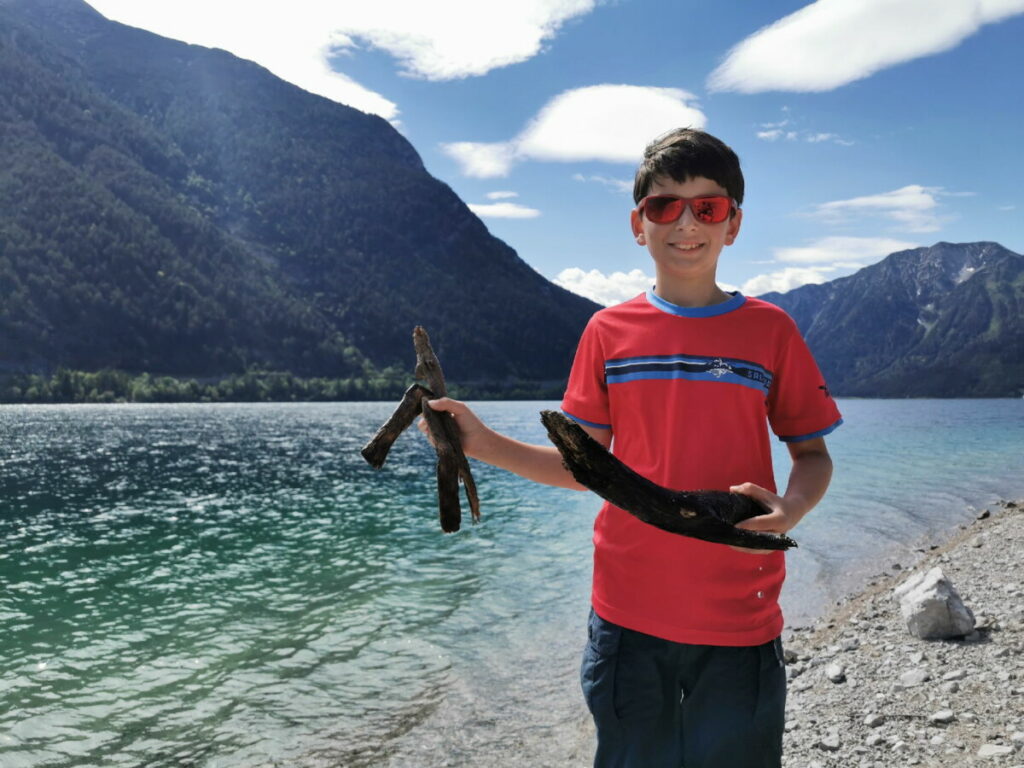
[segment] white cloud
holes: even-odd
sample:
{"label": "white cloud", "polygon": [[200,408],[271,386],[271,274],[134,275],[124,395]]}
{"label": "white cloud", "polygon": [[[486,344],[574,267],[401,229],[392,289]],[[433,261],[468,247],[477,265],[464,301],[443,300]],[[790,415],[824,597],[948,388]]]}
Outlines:
{"label": "white cloud", "polygon": [[809,143],[820,143],[826,141],[844,146],[852,146],[854,142],[844,139],[837,134],[825,132],[814,133],[795,131],[784,131],[778,128],[774,128],[769,130],[759,131],[756,134],[757,138],[766,141],[775,141],[784,136],[787,141],[795,141],[802,135],[804,140]]}
{"label": "white cloud", "polygon": [[[817,143],[828,142],[851,147],[855,142],[847,140],[834,132],[812,131],[798,128],[794,123],[799,121],[788,116],[777,122],[762,122],[759,127],[764,130],[756,131],[756,137],[761,140],[772,142],[784,137],[788,141],[794,141],[801,139],[808,143]],[[785,106],[780,109],[786,115],[790,114],[790,108]]]}
{"label": "white cloud", "polygon": [[351,44],[350,38],[337,35],[339,19],[346,14],[335,7],[310,0],[286,3],[191,0],[176,0],[172,3],[153,0],[88,0],[93,7],[108,18],[193,44],[226,50],[242,58],[256,62],[277,76],[308,91],[390,120],[397,118],[398,109],[395,103],[368,89],[341,73],[333,71],[328,63],[328,55],[340,44]]}
{"label": "white cloud", "polygon": [[846,237],[834,236],[819,239],[806,246],[777,248],[772,250],[777,262],[797,264],[769,273],[755,276],[744,283],[742,290],[747,295],[759,295],[770,291],[784,292],[808,284],[819,284],[840,275],[835,273],[853,271],[876,262],[892,253],[917,247],[918,243],[882,237]]}
{"label": "white cloud", "polygon": [[631,194],[634,186],[634,181],[630,179],[619,179],[611,178],[599,175],[592,175],[586,176],[583,174],[577,173],[572,176],[573,180],[588,183],[597,183],[611,188],[616,191],[624,193]]}
{"label": "white cloud", "polygon": [[511,191],[494,191],[486,194],[486,197],[491,200],[511,199],[519,196],[517,192]]}
{"label": "white cloud", "polygon": [[553,280],[557,285],[606,306],[617,304],[632,298],[654,285],[655,280],[639,269],[634,269],[628,273],[619,271],[606,275],[595,268],[588,272],[576,267],[562,270]]}
{"label": "white cloud", "polygon": [[816,206],[814,214],[833,224],[843,223],[853,217],[868,216],[875,218],[880,217],[895,222],[899,228],[912,232],[934,232],[942,227],[935,210],[939,204],[935,196],[942,193],[942,188],[917,185],[909,185],[898,189],[883,193],[824,203]]}
{"label": "white cloud", "polygon": [[515,157],[515,146],[510,143],[489,143],[458,142],[441,145],[444,152],[458,162],[464,175],[479,178],[490,178],[506,176],[509,172]]}
{"label": "white cloud", "polygon": [[835,271],[836,267],[828,266],[814,266],[810,267],[788,267],[772,273],[759,275],[746,281],[740,290],[746,295],[755,296],[770,292],[785,292],[805,284],[819,284],[825,282],[829,279],[826,274]]}
{"label": "white cloud", "polygon": [[793,263],[827,265],[847,268],[864,266],[875,262],[894,252],[919,247],[918,243],[888,238],[854,237],[831,236],[820,239],[806,246],[777,248],[773,250],[776,261]]}
{"label": "white cloud", "polygon": [[938,4],[933,0],[819,0],[762,29],[741,42],[730,51],[725,60],[708,78],[709,90],[751,93],[775,90],[804,92],[829,90],[866,77],[893,65],[953,48],[984,25],[997,22],[1024,11],[1024,0],[943,0]]}
{"label": "white cloud", "polygon": [[519,0],[507,3],[489,3],[476,0],[392,0],[376,3],[366,2],[318,3],[314,0],[306,0],[308,4],[333,6],[335,29],[352,38],[338,43],[347,47],[356,38],[387,52],[400,61],[403,74],[433,80],[446,80],[486,74],[490,70],[525,61],[541,52],[545,43],[554,37],[565,21],[590,12],[596,5],[595,0]]}
{"label": "white cloud", "polygon": [[468,204],[468,208],[480,218],[506,218],[521,219],[536,218],[542,214],[539,210],[520,205],[516,203],[503,202],[488,204]]}
{"label": "white cloud", "polygon": [[657,135],[680,126],[702,128],[706,120],[704,115],[693,103],[693,95],[679,89],[603,84],[565,91],[548,102],[517,136],[507,142],[487,143],[461,142],[443,144],[442,149],[460,164],[465,175],[480,177],[495,177],[507,175],[514,161],[532,160],[551,161],[601,161],[636,164],[641,157],[644,147]]}
{"label": "white cloud", "polygon": [[324,2],[320,0],[291,0],[287,3],[262,0],[89,0],[90,4],[108,18],[186,42],[223,49],[264,66],[279,77],[309,91],[394,121],[398,114],[398,105],[331,68],[328,59],[366,47],[381,49],[396,58],[403,74],[435,80],[481,75],[493,69],[525,61],[541,52],[567,20],[591,12],[597,0],[518,0],[514,3],[482,3],[475,0],[389,0],[385,2]]}
{"label": "white cloud", "polygon": [[[619,271],[606,275],[598,269],[587,271],[576,267],[563,269],[553,280],[557,285],[606,306],[610,306],[631,299],[653,287],[655,283],[655,278],[647,275],[640,269],[634,269],[627,273]],[[718,285],[727,292],[738,290],[735,286],[719,281]]]}
{"label": "white cloud", "polygon": [[998,209],[1000,211],[1011,211],[1016,209],[1016,205],[1005,205],[1003,206],[999,206]]}

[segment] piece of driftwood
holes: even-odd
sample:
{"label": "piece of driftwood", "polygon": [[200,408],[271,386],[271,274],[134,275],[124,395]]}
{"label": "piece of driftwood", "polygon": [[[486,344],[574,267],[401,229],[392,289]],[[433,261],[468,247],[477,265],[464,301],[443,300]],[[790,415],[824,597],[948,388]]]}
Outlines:
{"label": "piece of driftwood", "polygon": [[734,526],[739,522],[767,512],[765,508],[749,496],[721,491],[675,491],[664,488],[641,476],[621,462],[573,421],[560,413],[547,410],[541,412],[541,418],[550,438],[558,449],[566,467],[577,481],[611,503],[645,522],[663,530],[712,542],[754,549],[784,550],[798,545],[786,535],[745,530]]}
{"label": "piece of driftwood", "polygon": [[435,411],[427,405],[428,397],[422,397],[422,411],[437,452],[437,463],[436,467],[438,499],[441,527],[444,532],[458,531],[461,525],[461,509],[459,497],[459,467],[455,449],[446,432],[444,422],[451,419],[446,414]]}
{"label": "piece of driftwood", "polygon": [[392,415],[363,448],[361,452],[365,460],[377,469],[382,467],[392,445],[399,435],[422,413],[426,422],[438,457],[436,469],[438,482],[438,495],[441,526],[444,532],[458,531],[461,525],[461,510],[458,487],[460,478],[465,488],[473,522],[477,521],[480,515],[478,494],[468,461],[463,451],[457,426],[448,414],[435,411],[426,405],[426,401],[447,395],[446,384],[440,364],[431,347],[427,333],[418,325],[412,334],[417,360],[415,375],[426,382],[427,387],[417,383],[409,387]]}
{"label": "piece of driftwood", "polygon": [[362,449],[361,454],[368,463],[376,469],[380,469],[385,462],[389,451],[395,441],[404,430],[410,426],[423,409],[421,401],[424,395],[434,397],[432,391],[415,382],[406,391],[397,408],[385,423]]}

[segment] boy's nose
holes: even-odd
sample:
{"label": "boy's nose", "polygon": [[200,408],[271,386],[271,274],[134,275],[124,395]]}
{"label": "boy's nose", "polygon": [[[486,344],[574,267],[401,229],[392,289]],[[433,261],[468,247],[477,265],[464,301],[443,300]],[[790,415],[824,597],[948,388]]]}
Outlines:
{"label": "boy's nose", "polygon": [[695,226],[698,222],[694,215],[690,205],[687,204],[681,216],[676,220],[676,228],[685,228]]}

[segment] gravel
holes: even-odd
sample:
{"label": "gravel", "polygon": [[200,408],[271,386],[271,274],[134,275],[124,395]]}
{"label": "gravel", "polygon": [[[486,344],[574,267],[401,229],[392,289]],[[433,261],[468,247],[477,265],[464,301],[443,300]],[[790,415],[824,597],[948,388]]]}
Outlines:
{"label": "gravel", "polygon": [[[783,765],[787,768],[902,768],[906,766],[983,766],[1024,768],[1024,502],[1001,502],[980,514],[974,523],[963,528],[946,545],[933,549],[911,568],[872,579],[864,591],[843,601],[811,627],[789,629],[785,638],[789,686]],[[912,575],[939,565],[977,618],[974,632],[952,640],[919,640],[909,633],[892,590]]]}

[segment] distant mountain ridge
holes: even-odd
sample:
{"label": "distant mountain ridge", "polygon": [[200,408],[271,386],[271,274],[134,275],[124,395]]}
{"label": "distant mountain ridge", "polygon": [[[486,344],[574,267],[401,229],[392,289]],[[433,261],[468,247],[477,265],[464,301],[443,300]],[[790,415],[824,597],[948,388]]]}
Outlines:
{"label": "distant mountain ridge", "polygon": [[[523,382],[565,380],[580,331],[598,305],[548,282],[492,235],[449,187],[427,174],[415,149],[384,120],[304,92],[254,64],[219,51],[181,43],[108,21],[81,0],[0,0],[0,373],[114,369],[210,380],[251,371],[280,371],[302,377],[373,378],[412,372],[411,328],[425,324],[452,381],[486,382],[479,390],[497,394]],[[848,277],[764,297],[792,313],[820,362],[834,394],[853,396],[1020,396],[1024,391],[1024,258],[994,243],[940,244],[897,253]]]}
{"label": "distant mountain ridge", "polygon": [[880,397],[926,396],[935,397],[1018,397],[1024,394],[1024,257],[992,242],[956,244],[941,242],[929,247],[897,252],[855,274],[818,285],[806,285],[783,294],[771,293],[759,297],[783,307],[795,320],[816,357],[834,395]]}
{"label": "distant mountain ridge", "polygon": [[456,379],[507,381],[564,379],[580,332],[597,305],[547,281],[498,240],[446,185],[427,174],[415,149],[385,121],[308,93],[227,52],[192,46],[108,21],[80,0],[0,0],[0,371],[112,368],[189,376],[217,376],[257,367],[310,376],[368,375],[387,367],[412,369],[411,327],[426,325],[450,376]]}

